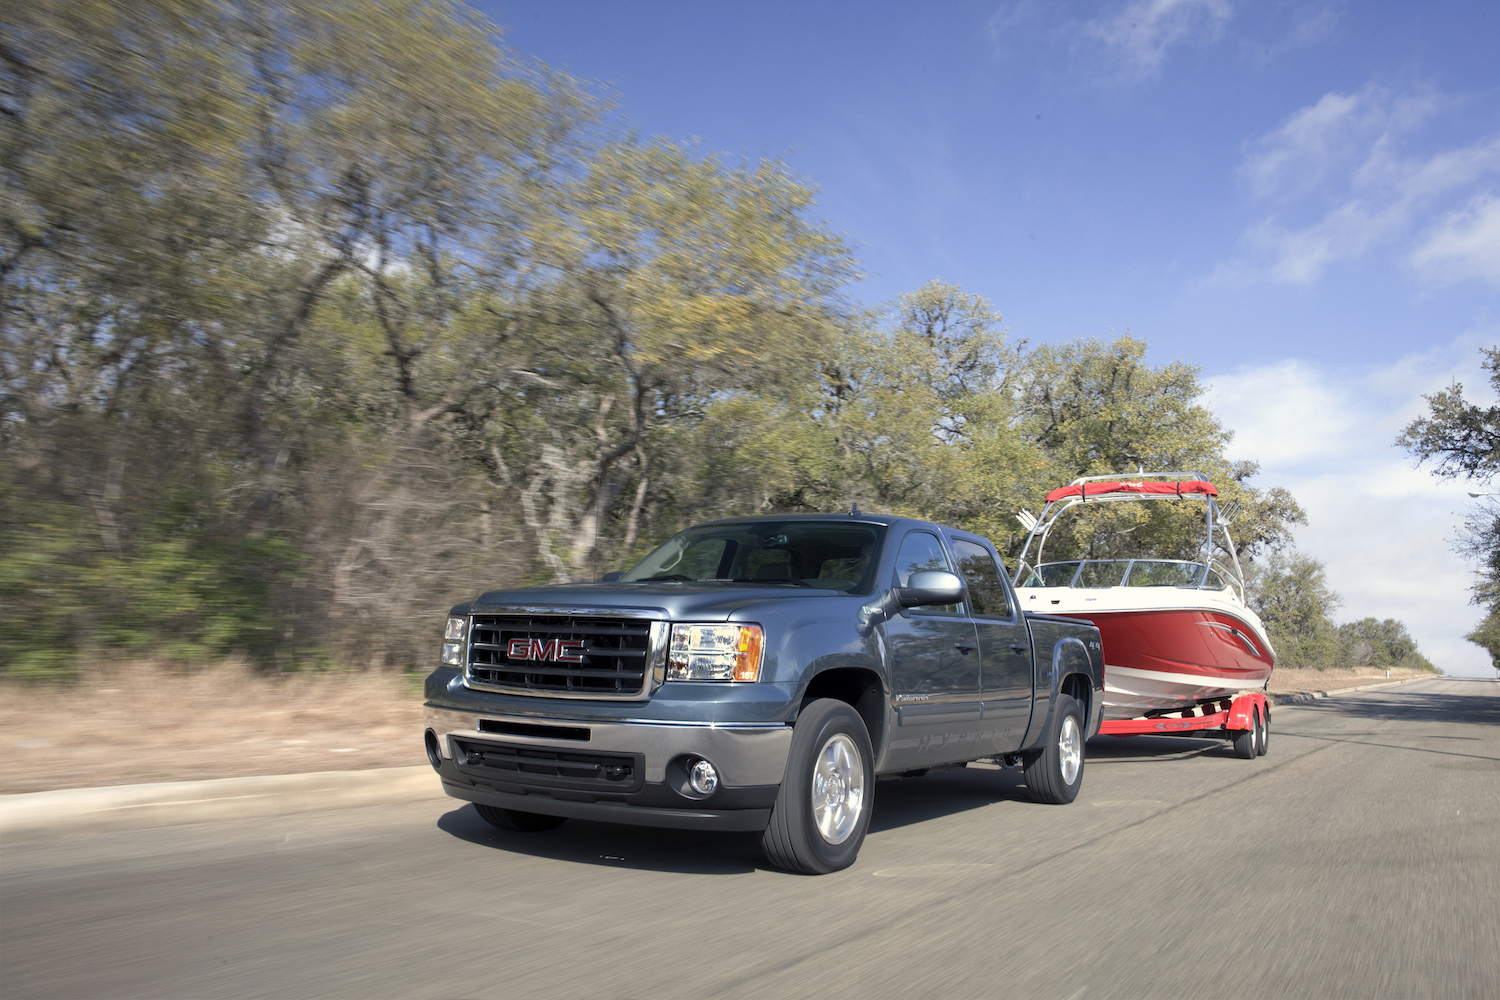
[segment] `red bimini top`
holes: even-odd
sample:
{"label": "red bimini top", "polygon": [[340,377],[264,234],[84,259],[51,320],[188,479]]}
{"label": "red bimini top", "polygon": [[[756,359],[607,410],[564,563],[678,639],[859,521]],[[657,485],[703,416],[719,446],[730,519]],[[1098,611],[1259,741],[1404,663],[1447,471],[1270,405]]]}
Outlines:
{"label": "red bimini top", "polygon": [[1218,496],[1218,491],[1214,485],[1206,481],[1195,480],[1178,482],[1141,481],[1097,482],[1071,485],[1052,490],[1045,498],[1048,503],[1070,497],[1080,497],[1085,501],[1091,497],[1113,494],[1191,495]]}

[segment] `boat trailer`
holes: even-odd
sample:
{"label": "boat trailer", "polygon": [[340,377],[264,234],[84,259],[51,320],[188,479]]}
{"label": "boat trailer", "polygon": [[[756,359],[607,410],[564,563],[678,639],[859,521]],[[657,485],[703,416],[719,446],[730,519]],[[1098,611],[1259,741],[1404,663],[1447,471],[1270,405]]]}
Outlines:
{"label": "boat trailer", "polygon": [[1230,741],[1236,754],[1246,759],[1264,755],[1268,750],[1270,704],[1263,692],[1253,691],[1234,696],[1201,702],[1192,708],[1150,714],[1140,718],[1102,721],[1100,735],[1123,736],[1146,735],[1197,735],[1223,738]]}

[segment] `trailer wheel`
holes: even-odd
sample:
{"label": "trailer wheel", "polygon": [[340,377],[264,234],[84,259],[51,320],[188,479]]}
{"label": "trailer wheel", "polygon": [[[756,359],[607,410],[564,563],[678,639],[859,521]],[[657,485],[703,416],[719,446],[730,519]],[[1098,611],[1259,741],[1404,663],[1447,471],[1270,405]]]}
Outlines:
{"label": "trailer wheel", "polygon": [[1082,717],[1077,701],[1069,695],[1059,693],[1054,712],[1054,723],[1043,751],[1029,760],[1024,769],[1025,779],[1035,801],[1053,804],[1065,804],[1074,801],[1081,786],[1085,759]]}
{"label": "trailer wheel", "polygon": [[824,874],[846,868],[855,862],[870,822],[875,781],[872,745],[862,718],[847,703],[833,699],[817,699],[804,707],[796,720],[786,769],[763,841],[764,852],[771,863],[786,871],[805,874]]}
{"label": "trailer wheel", "polygon": [[1252,708],[1252,729],[1233,731],[1232,740],[1233,751],[1238,756],[1244,759],[1252,759],[1257,756],[1260,740],[1258,735],[1260,724],[1260,714],[1258,708]]}
{"label": "trailer wheel", "polygon": [[1269,723],[1270,713],[1269,704],[1262,708],[1258,708],[1256,713],[1257,725],[1257,742],[1256,751],[1258,756],[1263,756],[1267,753],[1269,740]]}
{"label": "trailer wheel", "polygon": [[566,821],[566,817],[560,817],[507,809],[483,804],[475,803],[475,809],[486,822],[499,829],[515,832],[538,832],[556,828]]}

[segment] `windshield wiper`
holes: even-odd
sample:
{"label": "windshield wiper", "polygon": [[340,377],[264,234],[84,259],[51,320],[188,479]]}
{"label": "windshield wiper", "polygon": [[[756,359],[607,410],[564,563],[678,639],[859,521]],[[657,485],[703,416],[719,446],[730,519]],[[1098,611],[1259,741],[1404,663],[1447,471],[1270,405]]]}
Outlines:
{"label": "windshield wiper", "polygon": [[793,585],[806,588],[815,589],[812,585],[798,578],[750,578],[733,578],[728,582],[743,583],[756,583]]}
{"label": "windshield wiper", "polygon": [[697,578],[678,573],[647,577],[637,582],[668,582],[683,581],[692,582]]}

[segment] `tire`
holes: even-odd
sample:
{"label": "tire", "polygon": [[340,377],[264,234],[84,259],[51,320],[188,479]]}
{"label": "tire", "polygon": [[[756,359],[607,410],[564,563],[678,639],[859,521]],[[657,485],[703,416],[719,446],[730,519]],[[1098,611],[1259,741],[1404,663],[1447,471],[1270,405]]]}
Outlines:
{"label": "tire", "polygon": [[875,786],[872,745],[862,718],[846,703],[831,699],[818,699],[805,706],[796,720],[786,769],[762,844],[767,858],[774,866],[793,873],[824,874],[850,867],[855,862],[870,822]]}
{"label": "tire", "polygon": [[1260,743],[1259,731],[1260,727],[1260,714],[1258,708],[1252,708],[1252,726],[1249,730],[1233,731],[1232,746],[1235,755],[1244,759],[1252,759],[1257,756]]}
{"label": "tire", "polygon": [[1270,710],[1268,704],[1258,714],[1259,721],[1258,738],[1256,751],[1258,756],[1263,756],[1268,752],[1269,736],[1269,728]]}
{"label": "tire", "polygon": [[566,817],[560,817],[514,810],[475,803],[474,808],[485,821],[496,828],[513,832],[538,832],[557,828],[566,821]]}
{"label": "tire", "polygon": [[1069,695],[1059,693],[1054,710],[1054,721],[1044,749],[1028,761],[1024,770],[1026,782],[1034,801],[1053,804],[1067,804],[1075,799],[1081,786],[1085,760],[1082,714],[1078,702]]}

